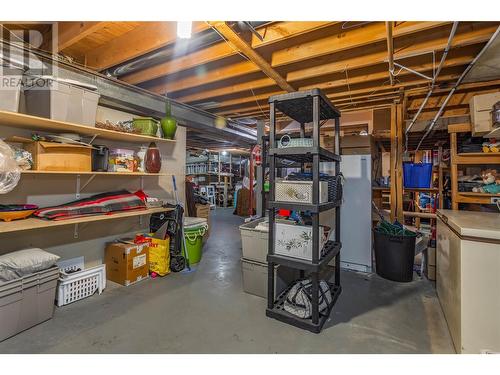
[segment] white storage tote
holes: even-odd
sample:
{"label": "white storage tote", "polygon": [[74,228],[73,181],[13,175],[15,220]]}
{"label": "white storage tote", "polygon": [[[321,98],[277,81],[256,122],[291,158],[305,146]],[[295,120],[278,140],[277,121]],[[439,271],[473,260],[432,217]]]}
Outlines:
{"label": "white storage tote", "polygon": [[[304,226],[277,222],[275,225],[275,247],[274,251],[276,255],[281,255],[308,260],[312,261],[312,226]],[[319,247],[320,253],[327,239],[324,232],[324,226],[319,226]]]}
{"label": "white storage tote", "polygon": [[23,69],[14,67],[0,66],[0,110],[14,112],[18,112],[19,108],[20,96],[23,74]]}
{"label": "white storage tote", "polygon": [[[275,185],[275,197],[276,201],[297,203],[312,204],[312,195],[313,181],[296,181],[278,180]],[[328,202],[328,181],[319,181],[319,203],[324,203]]]}
{"label": "white storage tote", "polygon": [[90,296],[94,294],[97,291],[100,295],[106,286],[106,267],[104,264],[95,267],[69,274],[62,272],[59,280],[57,294],[57,306],[63,306]]}

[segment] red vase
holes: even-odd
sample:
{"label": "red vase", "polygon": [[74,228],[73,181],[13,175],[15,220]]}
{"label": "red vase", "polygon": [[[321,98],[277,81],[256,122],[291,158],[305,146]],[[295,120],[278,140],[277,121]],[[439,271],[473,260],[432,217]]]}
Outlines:
{"label": "red vase", "polygon": [[152,142],[149,146],[146,152],[145,159],[145,163],[146,171],[149,173],[157,173],[160,171],[161,167],[161,157],[160,152],[158,148],[154,142]]}

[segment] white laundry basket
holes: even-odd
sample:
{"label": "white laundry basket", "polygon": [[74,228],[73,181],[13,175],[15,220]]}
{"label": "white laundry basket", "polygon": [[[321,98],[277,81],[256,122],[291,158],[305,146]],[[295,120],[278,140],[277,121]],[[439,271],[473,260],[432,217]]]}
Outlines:
{"label": "white laundry basket", "polygon": [[92,295],[97,291],[100,295],[106,286],[106,265],[100,265],[88,269],[69,274],[62,272],[59,279],[57,295],[57,306],[63,306],[68,304],[85,298]]}

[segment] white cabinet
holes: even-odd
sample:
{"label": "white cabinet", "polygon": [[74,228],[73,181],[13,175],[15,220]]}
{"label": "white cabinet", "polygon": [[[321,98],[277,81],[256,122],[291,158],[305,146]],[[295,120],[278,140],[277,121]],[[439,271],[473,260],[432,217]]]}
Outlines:
{"label": "white cabinet", "polygon": [[436,284],[437,292],[452,338],[457,353],[480,353],[485,351],[500,352],[500,214],[464,211],[439,210],[438,214],[437,235],[437,277]]}

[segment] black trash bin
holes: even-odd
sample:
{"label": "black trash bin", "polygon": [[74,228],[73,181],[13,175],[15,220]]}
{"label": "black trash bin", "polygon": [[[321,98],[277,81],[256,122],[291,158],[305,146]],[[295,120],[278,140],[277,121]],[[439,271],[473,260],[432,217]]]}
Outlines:
{"label": "black trash bin", "polygon": [[400,282],[409,282],[413,280],[413,267],[414,263],[416,235],[393,235],[374,230],[374,247],[376,266],[376,273],[383,278]]}

